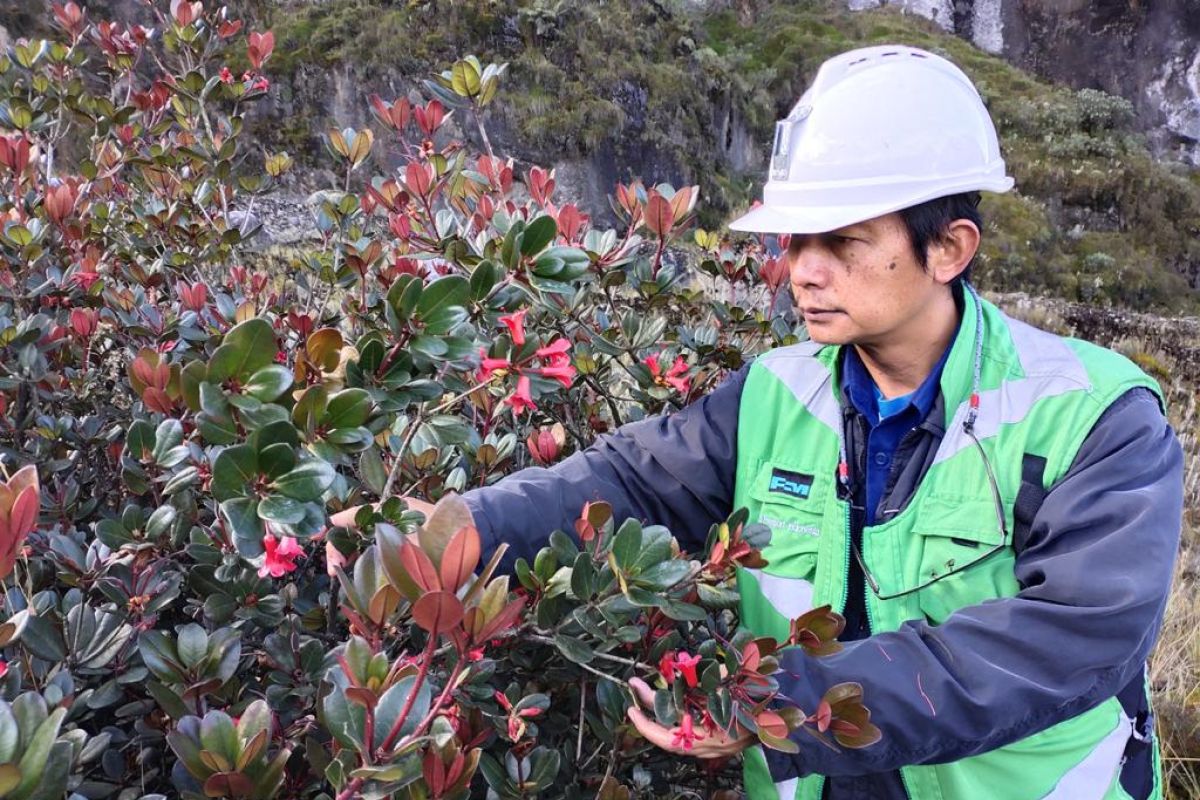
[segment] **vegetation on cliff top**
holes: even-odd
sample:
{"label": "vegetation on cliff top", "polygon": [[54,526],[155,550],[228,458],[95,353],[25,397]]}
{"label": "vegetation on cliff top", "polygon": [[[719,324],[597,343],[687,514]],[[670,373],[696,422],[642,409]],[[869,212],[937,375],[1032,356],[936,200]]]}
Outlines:
{"label": "vegetation on cliff top", "polygon": [[[1200,293],[1193,287],[1200,272],[1200,181],[1184,167],[1156,162],[1137,130],[1130,103],[1096,90],[1075,91],[1041,81],[914,16],[883,10],[851,14],[818,2],[760,2],[753,13],[687,11],[681,4],[621,0],[600,4],[572,0],[500,1],[483,4],[414,3],[393,6],[368,0],[333,0],[319,4],[265,10],[281,41],[278,77],[313,88],[333,66],[351,70],[362,95],[388,84],[405,85],[464,48],[510,64],[509,103],[490,122],[515,156],[544,161],[587,157],[663,171],[657,178],[699,183],[707,203],[705,224],[714,226],[754,197],[762,178],[763,163],[735,158],[739,124],[753,141],[751,156],[765,153],[773,121],[788,108],[822,60],[835,52],[868,43],[902,42],[946,53],[974,79],[995,117],[1019,193],[986,200],[991,232],[977,273],[981,284],[999,290],[1023,290],[1094,302],[1190,313],[1200,307]],[[290,119],[272,118],[269,133],[301,148],[315,146],[303,108],[294,108]]]}

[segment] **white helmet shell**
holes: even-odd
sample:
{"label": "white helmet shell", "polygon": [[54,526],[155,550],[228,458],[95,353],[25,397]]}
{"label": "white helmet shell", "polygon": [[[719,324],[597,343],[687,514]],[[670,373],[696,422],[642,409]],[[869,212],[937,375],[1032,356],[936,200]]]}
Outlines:
{"label": "white helmet shell", "polygon": [[785,120],[778,122],[770,172],[762,204],[729,225],[733,230],[764,233],[823,233],[948,195],[974,190],[1004,192],[1013,187],[1001,156],[994,125],[975,87],[961,70],[943,57],[911,47],[886,45],[854,50],[829,59],[821,66],[814,81]]}

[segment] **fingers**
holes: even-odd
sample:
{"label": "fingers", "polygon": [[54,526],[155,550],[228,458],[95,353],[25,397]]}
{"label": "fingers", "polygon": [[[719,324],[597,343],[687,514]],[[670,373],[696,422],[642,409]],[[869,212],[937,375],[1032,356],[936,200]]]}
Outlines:
{"label": "fingers", "polygon": [[680,754],[682,750],[672,745],[673,736],[668,729],[651,720],[638,707],[629,707],[628,716],[641,735],[648,741],[661,749]]}
{"label": "fingers", "polygon": [[630,689],[633,689],[638,700],[641,704],[649,708],[653,708],[654,704],[654,691],[643,679],[636,677],[632,677],[629,682]]}

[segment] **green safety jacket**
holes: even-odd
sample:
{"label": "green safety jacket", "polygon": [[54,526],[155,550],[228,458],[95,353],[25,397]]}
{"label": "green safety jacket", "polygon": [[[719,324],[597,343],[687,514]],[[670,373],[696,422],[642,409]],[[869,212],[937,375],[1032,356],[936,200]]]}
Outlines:
{"label": "green safety jacket", "polygon": [[[945,433],[929,468],[902,510],[861,532],[861,561],[869,578],[864,600],[873,635],[919,624],[933,633],[960,609],[1016,596],[1022,588],[1015,577],[1014,508],[1030,456],[1045,460],[1041,480],[1047,490],[1068,472],[1086,436],[1113,401],[1136,386],[1159,393],[1158,385],[1131,362],[1110,350],[1049,334],[1013,320],[972,292],[965,292],[962,324],[945,365],[940,387],[945,401]],[[849,501],[837,478],[844,454],[838,347],[806,343],[773,351],[759,358],[748,371],[739,410],[733,508],[748,507],[751,519],[772,528],[765,568],[739,572],[742,622],[753,633],[787,639],[789,620],[818,605],[845,608],[852,557]],[[1114,696],[1072,717],[1005,746],[948,763],[902,766],[903,784],[911,800],[1036,800],[1128,799],[1117,777],[1134,726]],[[746,757],[745,783],[749,800],[820,800],[824,779],[818,775],[772,777],[763,753],[754,749]],[[913,705],[929,704],[931,718],[938,713],[931,697],[924,697],[918,676],[912,691]],[[874,747],[887,747],[887,721],[875,716],[886,738]],[[864,681],[865,703],[870,708],[872,686]],[[1161,796],[1156,765],[1154,798]]]}

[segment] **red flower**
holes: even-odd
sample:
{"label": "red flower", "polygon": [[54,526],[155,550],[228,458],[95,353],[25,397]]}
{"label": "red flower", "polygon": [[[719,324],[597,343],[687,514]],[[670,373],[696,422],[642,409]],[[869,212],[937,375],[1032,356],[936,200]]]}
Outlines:
{"label": "red flower", "polygon": [[689,378],[679,376],[685,376],[688,370],[687,365],[682,356],[677,356],[670,369],[664,375],[658,362],[658,356],[650,355],[645,358],[644,362],[648,367],[656,385],[673,387],[681,394],[687,395],[690,387]]}
{"label": "red flower", "polygon": [[507,370],[512,366],[510,361],[506,358],[491,358],[486,355],[486,350],[482,348],[480,349],[481,361],[478,377],[480,381],[490,380],[495,372],[499,370]]}
{"label": "red flower", "polygon": [[227,66],[223,66],[220,71],[219,78],[222,83],[228,84],[233,83],[234,77],[230,70]]}
{"label": "red flower", "polygon": [[667,651],[662,656],[659,662],[658,669],[660,674],[668,684],[673,683],[676,673],[676,665],[674,657],[674,651]]}
{"label": "red flower", "polygon": [[684,678],[689,688],[694,688],[698,685],[697,671],[697,667],[701,659],[700,654],[690,655],[681,652],[675,659],[674,666]]}
{"label": "red flower", "polygon": [[673,736],[672,747],[681,747],[685,750],[691,750],[695,742],[704,738],[695,732],[693,719],[690,713],[685,713],[681,719],[680,726],[672,730]]}
{"label": "red flower", "polygon": [[524,326],[524,319],[529,309],[522,309],[512,314],[499,317],[499,322],[505,325],[509,330],[513,343],[518,347],[524,345],[526,340]]}
{"label": "red flower", "polygon": [[568,364],[564,365],[547,366],[536,370],[537,374],[547,378],[558,380],[565,388],[570,388],[576,373],[575,367]]}
{"label": "red flower", "polygon": [[283,537],[282,541],[277,541],[274,535],[268,533],[263,536],[263,543],[266,553],[264,563],[258,572],[260,577],[281,577],[285,574],[292,572],[297,568],[294,559],[304,554],[304,550],[296,542],[292,537]]}
{"label": "red flower", "polygon": [[504,402],[509,403],[512,407],[514,415],[518,415],[527,409],[536,409],[537,407],[531,396],[530,380],[526,375],[522,375],[518,378],[516,391],[513,394],[506,398]]}
{"label": "red flower", "polygon": [[563,338],[558,338],[550,344],[541,348],[536,351],[536,356],[547,361],[547,363],[553,366],[559,366],[569,363],[569,357],[567,353],[571,346],[569,341]]}

